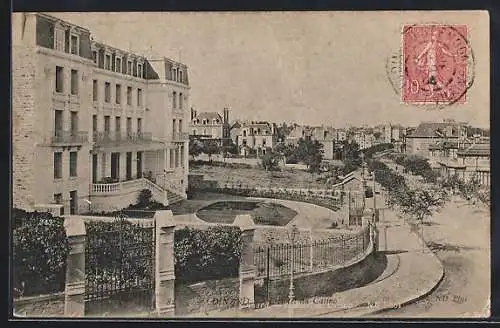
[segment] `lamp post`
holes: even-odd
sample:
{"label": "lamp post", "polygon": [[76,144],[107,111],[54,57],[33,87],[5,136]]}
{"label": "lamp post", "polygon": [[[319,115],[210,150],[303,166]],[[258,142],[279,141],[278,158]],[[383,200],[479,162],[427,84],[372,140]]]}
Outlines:
{"label": "lamp post", "polygon": [[295,300],[294,287],[294,275],[293,277],[294,271],[294,241],[299,232],[297,226],[294,224],[289,228],[288,235],[291,245],[291,253],[290,274],[290,279],[289,294],[288,296],[289,300],[289,304],[293,304],[291,303]]}

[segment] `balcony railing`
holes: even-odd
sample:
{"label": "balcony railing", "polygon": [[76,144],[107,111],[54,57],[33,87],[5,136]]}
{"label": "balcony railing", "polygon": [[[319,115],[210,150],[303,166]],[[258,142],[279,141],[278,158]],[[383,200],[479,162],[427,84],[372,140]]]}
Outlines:
{"label": "balcony railing", "polygon": [[189,133],[185,132],[174,132],[172,135],[172,140],[175,141],[184,141],[189,140]]}
{"label": "balcony railing", "polygon": [[97,143],[115,142],[120,141],[152,141],[152,134],[148,132],[93,132],[93,141]]}
{"label": "balcony railing", "polygon": [[88,132],[84,131],[69,131],[57,130],[52,132],[52,135],[50,139],[51,144],[57,145],[64,144],[82,144],[88,142]]}

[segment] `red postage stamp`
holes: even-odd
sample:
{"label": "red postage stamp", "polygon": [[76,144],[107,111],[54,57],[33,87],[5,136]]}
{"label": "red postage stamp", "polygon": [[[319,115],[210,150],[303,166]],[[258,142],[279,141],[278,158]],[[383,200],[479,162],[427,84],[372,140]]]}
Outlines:
{"label": "red postage stamp", "polygon": [[469,46],[467,40],[467,25],[425,25],[405,25],[403,31],[403,42],[402,46],[403,54],[403,77],[401,94],[403,102],[409,104],[441,104],[464,103],[466,99],[468,67]]}

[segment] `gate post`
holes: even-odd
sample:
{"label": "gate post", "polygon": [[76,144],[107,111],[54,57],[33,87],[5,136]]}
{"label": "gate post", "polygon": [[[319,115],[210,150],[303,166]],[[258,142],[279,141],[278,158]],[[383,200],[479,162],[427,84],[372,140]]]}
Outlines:
{"label": "gate post", "polygon": [[64,223],[65,230],[69,245],[69,253],[66,262],[65,300],[64,312],[64,316],[69,317],[83,317],[85,314],[85,247],[86,233],[83,219],[76,217],[66,217]]}
{"label": "gate post", "polygon": [[173,317],[175,314],[175,283],[174,260],[174,234],[175,226],[172,211],[156,211],[154,218],[156,223],[156,232],[155,271],[155,301],[156,313],[161,317]]}
{"label": "gate post", "polygon": [[253,220],[250,215],[237,215],[233,224],[241,229],[242,234],[241,236],[243,245],[242,246],[242,250],[239,270],[240,288],[240,297],[239,308],[247,310],[255,308],[254,291],[254,284],[256,276],[256,268],[254,264],[254,239],[255,225]]}

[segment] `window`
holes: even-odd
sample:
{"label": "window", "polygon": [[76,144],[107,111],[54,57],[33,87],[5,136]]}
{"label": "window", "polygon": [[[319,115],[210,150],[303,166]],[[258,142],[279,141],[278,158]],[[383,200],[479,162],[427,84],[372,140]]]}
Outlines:
{"label": "window", "polygon": [[120,104],[121,102],[121,86],[120,84],[116,84],[116,95],[115,100],[116,98],[116,104]]}
{"label": "window", "polygon": [[127,61],[127,71],[126,73],[130,75],[132,75],[132,61]]}
{"label": "window", "polygon": [[61,179],[62,177],[62,152],[55,152],[54,155],[54,164],[53,162],[54,168],[53,167],[54,172],[54,179]]}
{"label": "window", "polygon": [[63,133],[59,131],[62,131],[63,129],[63,111],[61,110],[55,110],[54,122],[55,136],[61,135]]}
{"label": "window", "polygon": [[130,117],[129,118],[128,116],[127,121],[126,127],[127,135],[130,135],[132,132],[132,118]]}
{"label": "window", "polygon": [[97,80],[93,80],[93,101],[97,101],[98,99],[98,82]]}
{"label": "window", "polygon": [[57,28],[55,30],[55,42],[54,46],[55,50],[62,51],[64,51],[65,36],[65,32],[63,29]]}
{"label": "window", "polygon": [[78,71],[72,69],[71,72],[71,94],[73,95],[77,95],[78,93]]}
{"label": "window", "polygon": [[175,136],[176,130],[176,119],[173,119],[172,122],[172,135]]}
{"label": "window", "polygon": [[110,102],[111,95],[110,92],[110,84],[109,82],[105,82],[105,102],[108,103]]}
{"label": "window", "polygon": [[138,134],[142,133],[142,120],[143,119],[139,118],[137,120],[137,132]]}
{"label": "window", "polygon": [[170,163],[169,167],[172,168],[174,167],[174,158],[175,160],[174,155],[175,157],[174,153],[174,149],[170,149],[170,154],[169,154],[170,159],[169,163],[170,161],[169,165]]}
{"label": "window", "polygon": [[183,120],[179,119],[178,128],[179,133],[182,133],[183,130],[182,121]]}
{"label": "window", "polygon": [[110,130],[110,116],[104,116],[104,128],[105,134],[109,134]]}
{"label": "window", "polygon": [[142,106],[142,89],[138,88],[137,91],[137,106]]}
{"label": "window", "polygon": [[122,59],[119,57],[116,58],[115,67],[115,71],[119,73],[121,73],[122,69]]}
{"label": "window", "polygon": [[70,177],[76,177],[77,175],[77,152],[70,152]]}
{"label": "window", "polygon": [[70,120],[71,126],[71,132],[73,136],[76,136],[78,129],[78,112],[76,111],[71,111],[70,117],[71,121]]}
{"label": "window", "polygon": [[127,87],[127,105],[132,105],[132,87],[128,86],[130,87]]}
{"label": "window", "polygon": [[97,131],[97,127],[98,123],[97,119],[97,115],[94,114],[92,117],[92,129],[93,135],[95,138]]}
{"label": "window", "polygon": [[92,51],[92,59],[95,64],[97,64],[97,51]]}
{"label": "window", "polygon": [[183,107],[183,95],[181,92],[179,95],[179,109],[181,109],[182,111]]}
{"label": "window", "polygon": [[71,35],[71,54],[79,55],[79,39],[77,35]]}
{"label": "window", "polygon": [[117,116],[115,118],[115,135],[117,140],[120,140],[121,138],[121,117]]}
{"label": "window", "polygon": [[137,68],[138,72],[137,70],[137,76],[141,78],[143,77],[143,68],[142,64],[138,64]]}
{"label": "window", "polygon": [[111,70],[111,56],[108,54],[106,54],[105,57],[105,69],[110,70]]}
{"label": "window", "polygon": [[183,73],[181,70],[179,73],[179,82],[181,82],[182,84],[183,80]]}
{"label": "window", "polygon": [[64,73],[63,67],[57,66],[56,67],[56,87],[55,85],[56,92],[61,93],[64,91],[64,86],[63,88],[64,82],[64,77],[63,73]]}
{"label": "window", "polygon": [[62,194],[60,193],[56,193],[58,194],[54,194],[54,202],[57,204],[62,204],[63,200],[62,198]]}
{"label": "window", "polygon": [[193,129],[192,132],[193,135],[196,135],[196,129]]}
{"label": "window", "polygon": [[176,108],[177,100],[177,93],[174,91],[172,95],[173,99],[172,100],[172,104],[174,110]]}

